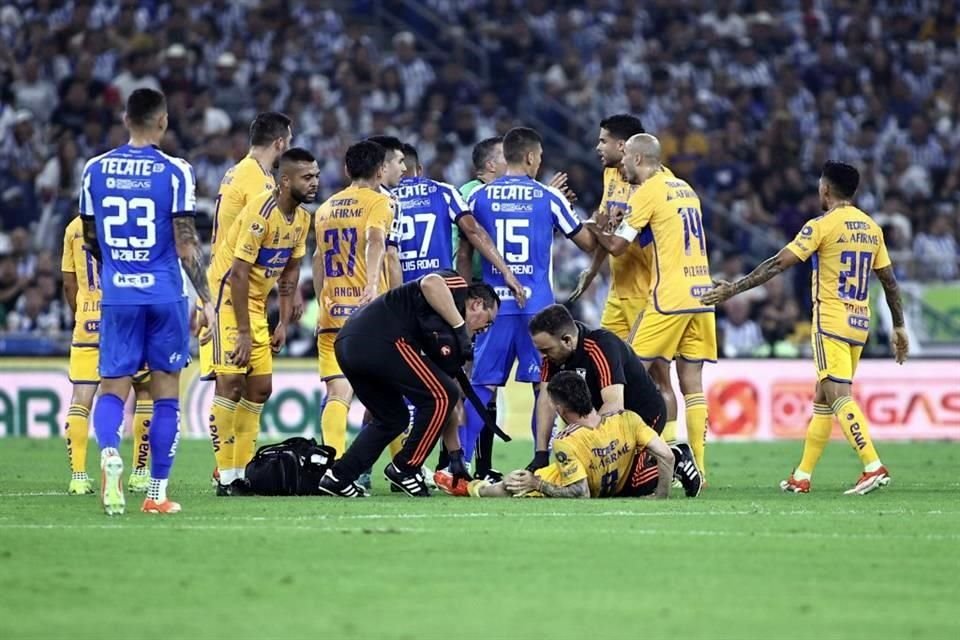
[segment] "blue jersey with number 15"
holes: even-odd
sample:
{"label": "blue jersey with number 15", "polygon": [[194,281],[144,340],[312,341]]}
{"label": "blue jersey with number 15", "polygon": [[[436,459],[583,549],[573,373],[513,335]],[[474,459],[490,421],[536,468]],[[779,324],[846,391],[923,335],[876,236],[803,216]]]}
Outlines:
{"label": "blue jersey with number 15", "polygon": [[552,287],[552,249],[554,228],[570,238],[581,229],[581,223],[560,191],[526,176],[504,176],[475,190],[469,198],[469,205],[477,221],[495,241],[498,249],[508,266],[526,290],[527,302],[523,309],[519,308],[501,273],[486,260],[482,261],[483,279],[495,288],[501,299],[500,315],[533,314],[555,302]]}
{"label": "blue jersey with number 15", "polygon": [[84,167],[79,207],[81,217],[95,218],[98,239],[103,259],[101,279],[104,305],[147,305],[179,302],[183,299],[184,286],[174,238],[173,219],[178,216],[195,215],[196,201],[194,172],[188,161],[165,154],[155,147],[136,147],[124,145],[88,161]]}
{"label": "blue jersey with number 15", "polygon": [[469,208],[454,186],[422,177],[407,177],[392,192],[398,206],[399,212],[394,221],[390,242],[398,247],[400,261],[404,282],[410,282],[435,271],[452,268],[452,229],[462,215],[469,212]]}

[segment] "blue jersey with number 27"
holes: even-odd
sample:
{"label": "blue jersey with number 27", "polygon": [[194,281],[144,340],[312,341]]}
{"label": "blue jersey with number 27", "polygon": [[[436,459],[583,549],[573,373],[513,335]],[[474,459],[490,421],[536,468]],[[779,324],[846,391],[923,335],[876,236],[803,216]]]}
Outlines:
{"label": "blue jersey with number 27", "polygon": [[451,185],[421,177],[407,177],[391,192],[397,203],[399,212],[394,221],[390,242],[398,247],[404,282],[410,282],[435,271],[452,268],[452,227],[469,209],[459,192]]}
{"label": "blue jersey with number 27", "polygon": [[95,219],[102,258],[102,305],[149,305],[179,302],[183,299],[184,285],[175,243],[173,221],[176,216],[195,215],[196,201],[194,172],[188,161],[165,154],[154,146],[140,147],[124,145],[88,161],[84,167],[79,207],[81,216]]}
{"label": "blue jersey with number 27", "polygon": [[554,228],[570,238],[581,229],[581,223],[560,191],[526,176],[503,176],[475,190],[469,198],[469,205],[478,222],[494,240],[507,265],[526,290],[527,305],[521,310],[506,285],[503,275],[486,260],[482,261],[483,279],[494,287],[501,298],[500,315],[533,314],[555,302],[552,287],[552,249]]}

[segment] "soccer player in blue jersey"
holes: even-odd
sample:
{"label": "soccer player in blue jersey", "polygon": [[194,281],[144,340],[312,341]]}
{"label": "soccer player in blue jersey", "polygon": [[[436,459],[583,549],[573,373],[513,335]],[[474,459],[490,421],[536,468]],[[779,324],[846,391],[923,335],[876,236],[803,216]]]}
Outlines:
{"label": "soccer player in blue jersey", "polygon": [[157,148],[169,124],[164,94],[150,89],[138,89],[129,96],[123,121],[131,136],[128,143],[88,161],[83,169],[80,208],[86,245],[102,266],[102,309],[99,371],[102,379],[100,395],[92,418],[101,453],[101,498],[106,515],[120,515],[126,510],[122,484],[123,463],[118,450],[124,403],[132,384],[132,378],[145,363],[151,370],[151,394],[154,399],[154,414],[149,433],[151,468],[147,497],[142,506],[143,512],[167,514],[180,512],[180,505],[166,498],[166,487],[176,450],[179,433],[179,376],[189,357],[189,322],[180,262],[203,304],[202,325],[213,328],[215,317],[195,224],[195,179],[192,167],[185,160],[167,155]]}
{"label": "soccer player in blue jersey", "polygon": [[[490,329],[477,337],[472,380],[482,401],[487,404],[495,392],[495,387],[504,386],[515,361],[519,362],[515,380],[533,384],[535,398],[539,392],[541,357],[533,343],[527,327],[532,316],[555,301],[552,286],[552,250],[554,230],[559,231],[584,251],[593,251],[598,244],[572,210],[566,196],[559,189],[536,181],[542,158],[542,141],[535,130],[520,127],[509,130],[502,141],[507,170],[503,176],[475,190],[467,201],[478,222],[496,241],[497,250],[503,255],[509,272],[516,276],[525,290],[526,304],[522,304],[507,285],[506,273],[486,259],[482,260],[483,280],[494,287],[502,301],[498,317]],[[467,425],[460,437],[466,460],[471,460],[475,441],[483,426],[483,418],[471,407],[467,407]],[[536,415],[534,411],[531,425],[535,435]],[[546,451],[536,453],[542,457],[548,456]]]}

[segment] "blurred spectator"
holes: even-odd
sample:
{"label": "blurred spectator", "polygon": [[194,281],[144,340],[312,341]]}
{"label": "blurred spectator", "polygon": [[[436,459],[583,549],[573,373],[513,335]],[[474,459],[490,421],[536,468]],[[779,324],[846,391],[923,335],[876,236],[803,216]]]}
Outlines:
{"label": "blurred spectator", "polygon": [[10,254],[13,259],[17,276],[23,278],[30,279],[34,276],[36,271],[37,257],[31,250],[31,244],[30,235],[26,228],[22,227],[17,227],[9,234],[10,244]]}
{"label": "blurred spectator", "polygon": [[20,70],[20,79],[13,83],[13,87],[17,107],[28,111],[42,121],[46,121],[57,102],[56,88],[51,81],[41,76],[40,61],[35,57],[30,57],[24,63]]}
{"label": "blurred spectator", "polygon": [[18,300],[29,283],[29,278],[18,275],[16,260],[11,254],[2,254],[0,258],[0,327],[6,326],[6,317],[16,306]]}
{"label": "blurred spectator", "polygon": [[151,71],[151,55],[145,51],[134,51],[126,56],[124,63],[124,70],[112,80],[112,87],[118,92],[120,104],[124,104],[131,93],[138,88],[150,88],[158,91],[162,89],[161,84]]}
{"label": "blurred spectator", "polygon": [[420,100],[435,77],[435,73],[429,63],[417,55],[416,48],[416,38],[411,32],[400,32],[393,37],[394,57],[388,60],[386,64],[397,67],[404,86],[406,104],[412,105],[419,104]]}
{"label": "blurred spectator", "polygon": [[721,306],[724,316],[718,320],[718,331],[722,336],[721,350],[725,357],[746,357],[763,344],[763,337],[758,324],[749,318],[750,308],[749,301],[740,296],[729,299]]}
{"label": "blurred spectator", "polygon": [[50,335],[58,333],[65,328],[63,322],[63,312],[60,301],[49,295],[49,285],[44,286],[39,282],[35,282],[27,286],[12,312],[7,315],[6,321],[8,332],[33,332]]}
{"label": "blurred spectator", "polygon": [[934,216],[930,222],[926,231],[917,234],[913,247],[917,268],[916,276],[922,280],[929,280],[948,281],[956,279],[958,275],[958,260],[960,256],[954,230],[955,220],[951,220],[951,216],[945,213],[941,213]]}

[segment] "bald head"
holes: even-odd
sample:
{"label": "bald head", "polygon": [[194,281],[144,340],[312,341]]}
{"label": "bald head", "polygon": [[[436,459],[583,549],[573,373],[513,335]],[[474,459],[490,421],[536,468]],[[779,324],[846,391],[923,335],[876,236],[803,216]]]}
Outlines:
{"label": "bald head", "polygon": [[658,170],[661,164],[661,146],[659,140],[651,134],[641,133],[629,138],[624,147],[624,153],[622,161],[622,170],[628,181],[634,184],[640,184],[656,171]]}

